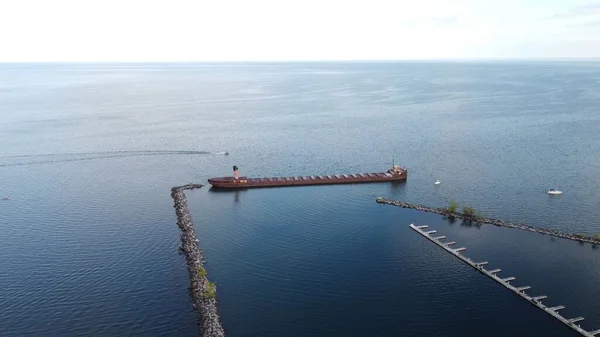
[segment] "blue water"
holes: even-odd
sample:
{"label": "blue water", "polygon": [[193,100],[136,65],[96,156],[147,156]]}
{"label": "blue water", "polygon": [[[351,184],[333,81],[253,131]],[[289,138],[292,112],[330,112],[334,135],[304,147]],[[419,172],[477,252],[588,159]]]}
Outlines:
{"label": "blue water", "polygon": [[[438,216],[374,203],[381,196],[441,207],[453,199],[488,216],[573,232],[600,233],[599,170],[600,154],[600,63],[337,63],[204,65],[124,64],[0,65],[0,200],[0,239],[0,336],[144,335],[149,336],[194,336],[197,330],[187,291],[188,281],[183,258],[177,254],[179,236],[169,187],[229,174],[234,164],[247,176],[303,175],[370,172],[388,169],[393,158],[410,171],[407,183],[285,188],[217,193],[207,188],[187,193],[199,238],[206,255],[209,278],[217,283],[219,308],[228,336],[439,336],[574,335],[568,329],[408,229],[408,223],[427,224],[468,249],[466,255],[502,269],[501,275],[518,277],[514,284],[533,286],[529,293],[549,295],[548,305],[565,305],[564,316],[584,316],[583,328],[600,328],[600,248],[509,229],[450,223]],[[552,198],[545,193],[548,188],[561,189],[565,194]],[[229,156],[215,155],[219,151],[229,151]]]}

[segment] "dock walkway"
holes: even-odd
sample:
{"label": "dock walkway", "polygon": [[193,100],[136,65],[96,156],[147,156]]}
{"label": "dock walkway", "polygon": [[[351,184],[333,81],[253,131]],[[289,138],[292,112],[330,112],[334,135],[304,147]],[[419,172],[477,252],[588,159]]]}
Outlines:
{"label": "dock walkway", "polygon": [[532,297],[526,294],[525,291],[531,288],[529,286],[517,287],[513,286],[508,282],[515,280],[515,277],[502,278],[496,275],[501,269],[489,270],[483,269],[483,262],[477,263],[459,253],[466,248],[461,248],[457,249],[449,248],[447,243],[444,243],[429,234],[437,231],[423,231],[429,226],[423,225],[418,227],[411,223],[410,228],[453,255],[469,265],[502,285],[530,303],[541,309],[545,312],[577,332],[583,336],[592,337],[600,334],[600,330],[587,331],[582,328],[576,323],[583,320],[583,317],[579,317],[568,319],[559,314],[558,310],[566,308],[561,305],[553,307],[548,307],[541,303],[541,300],[546,299],[546,296],[538,296]]}

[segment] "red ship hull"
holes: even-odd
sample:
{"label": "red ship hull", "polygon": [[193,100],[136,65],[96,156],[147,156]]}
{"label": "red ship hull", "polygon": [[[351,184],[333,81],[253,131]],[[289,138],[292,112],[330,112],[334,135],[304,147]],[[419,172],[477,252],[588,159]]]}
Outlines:
{"label": "red ship hull", "polygon": [[368,183],[398,181],[406,181],[407,177],[407,170],[403,168],[400,172],[391,170],[386,172],[374,173],[350,174],[325,175],[313,176],[280,177],[264,178],[254,178],[240,177],[236,179],[233,177],[220,177],[208,179],[208,181],[214,188],[231,189],[259,188],[266,187],[304,186],[309,185],[353,184],[356,183]]}

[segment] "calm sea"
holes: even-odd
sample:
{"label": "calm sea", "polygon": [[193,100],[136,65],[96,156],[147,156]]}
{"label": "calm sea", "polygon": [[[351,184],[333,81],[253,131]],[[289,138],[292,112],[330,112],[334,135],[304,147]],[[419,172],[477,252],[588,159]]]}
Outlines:
{"label": "calm sea", "polygon": [[[177,254],[179,235],[169,188],[230,173],[235,164],[243,175],[258,177],[387,171],[393,160],[410,170],[407,183],[265,189],[217,193],[206,188],[186,193],[205,255],[209,278],[217,284],[219,308],[227,336],[575,336],[569,329],[407,228],[410,223],[426,224],[468,249],[464,255],[502,269],[501,276],[516,276],[515,285],[531,285],[530,294],[548,295],[547,305],[565,305],[564,316],[584,316],[583,328],[600,329],[600,248],[515,230],[448,222],[438,216],[374,203],[377,196],[442,207],[455,200],[488,216],[577,233],[600,234],[600,63],[551,62],[395,63],[163,64],[0,64],[0,336],[195,336],[197,329],[187,290],[188,280],[183,257]],[[545,194],[550,187],[564,191],[559,197]]]}

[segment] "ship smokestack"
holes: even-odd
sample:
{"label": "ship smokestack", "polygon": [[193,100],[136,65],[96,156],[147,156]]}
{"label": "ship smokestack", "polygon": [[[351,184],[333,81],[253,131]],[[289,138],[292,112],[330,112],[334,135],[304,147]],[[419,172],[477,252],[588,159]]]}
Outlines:
{"label": "ship smokestack", "polygon": [[239,179],[238,167],[237,166],[233,166],[234,177],[236,180]]}

